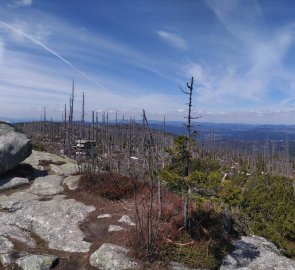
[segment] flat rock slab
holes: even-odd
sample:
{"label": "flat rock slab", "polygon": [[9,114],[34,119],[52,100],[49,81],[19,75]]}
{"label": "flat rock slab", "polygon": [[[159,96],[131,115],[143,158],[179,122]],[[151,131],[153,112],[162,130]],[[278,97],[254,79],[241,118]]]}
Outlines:
{"label": "flat rock slab", "polygon": [[247,237],[243,236],[241,239],[234,242],[234,246],[235,250],[230,254],[225,257],[220,268],[222,270],[231,270],[235,269],[246,270],[267,270],[271,269],[282,270],[295,270],[295,261],[292,260],[280,255],[278,250],[274,244],[266,240],[265,238],[253,236],[254,237]]}
{"label": "flat rock slab", "polygon": [[17,221],[13,220],[11,220],[11,216],[9,214],[5,213],[1,213],[0,216],[0,234],[4,236],[7,236],[11,238],[21,242],[25,244],[29,247],[32,248],[36,248],[36,243],[29,232],[25,230],[24,230],[17,225]]}
{"label": "flat rock slab", "polygon": [[121,217],[122,218],[118,220],[118,222],[125,223],[130,226],[135,226],[135,222],[134,224],[131,219],[128,215],[124,215]]}
{"label": "flat rock slab", "polygon": [[125,229],[123,227],[115,225],[110,225],[108,229],[108,232],[115,232],[122,231]]}
{"label": "flat rock slab", "polygon": [[105,270],[114,270],[133,269],[137,269],[138,266],[136,262],[132,261],[127,255],[128,253],[128,249],[113,244],[107,243],[105,243],[97,250],[93,253],[92,253],[90,257],[89,262],[92,266],[98,269]]}
{"label": "flat rock slab", "polygon": [[13,212],[17,210],[22,208],[30,203],[32,201],[41,199],[40,198],[40,196],[30,193],[26,191],[21,191],[13,193],[11,195],[7,196],[4,195],[0,196],[0,209],[4,209],[10,211],[8,212]]}
{"label": "flat rock slab", "polygon": [[58,257],[51,255],[29,255],[16,260],[16,264],[22,268],[24,270],[49,270],[55,265],[58,263]]}
{"label": "flat rock slab", "polygon": [[68,163],[61,165],[50,164],[50,167],[51,171],[58,175],[67,176],[69,176],[76,173],[77,171],[77,165],[75,163],[71,162],[72,163]]}
{"label": "flat rock slab", "polygon": [[45,169],[44,168],[41,164],[40,166],[40,161],[44,160],[49,161],[52,163],[56,163],[63,162],[65,163],[74,162],[73,160],[65,157],[61,157],[57,155],[46,152],[44,152],[33,150],[31,155],[26,159],[22,162],[28,164],[29,164],[36,169],[41,170]]}
{"label": "flat rock slab", "polygon": [[48,175],[44,177],[39,177],[35,179],[32,186],[29,190],[29,192],[37,195],[41,195],[45,196],[54,195],[60,193],[64,191],[64,189],[62,186],[63,178],[59,176],[55,175]]}
{"label": "flat rock slab", "polygon": [[29,180],[27,178],[16,177],[12,178],[0,179],[0,190],[2,190],[14,188],[29,184]]}
{"label": "flat rock slab", "polygon": [[0,235],[4,235],[20,241],[28,245],[34,246],[34,242],[30,235],[32,233],[37,235],[48,242],[49,248],[54,249],[72,252],[88,252],[92,243],[83,241],[84,235],[79,227],[79,223],[84,220],[89,213],[96,209],[91,206],[87,206],[73,199],[65,199],[65,195],[56,195],[50,200],[39,200],[43,197],[27,192],[16,192],[9,196],[0,196],[0,203],[1,209],[6,209],[11,212],[0,212]]}
{"label": "flat rock slab", "polygon": [[64,184],[71,190],[76,190],[78,187],[79,181],[81,176],[80,175],[76,175],[74,176],[70,176],[64,179],[63,184]]}

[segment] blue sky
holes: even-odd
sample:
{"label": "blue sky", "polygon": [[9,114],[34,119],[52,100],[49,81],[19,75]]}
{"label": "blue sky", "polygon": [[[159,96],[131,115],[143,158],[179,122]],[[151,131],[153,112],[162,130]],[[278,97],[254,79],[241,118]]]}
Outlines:
{"label": "blue sky", "polygon": [[108,108],[112,118],[115,109],[122,115],[139,118],[143,107],[146,111],[149,118],[161,120],[165,114],[168,120],[182,120],[186,110],[185,104],[186,98],[179,90],[193,75],[196,79],[193,106],[194,114],[201,116],[200,121],[260,123],[278,123],[295,124],[295,2],[283,0],[222,0],[169,0],[116,0],[0,0],[0,118],[28,118],[39,119],[44,105],[47,110],[47,115],[60,120],[64,104],[69,102],[73,75],[76,84],[75,118],[80,120],[82,92],[85,91],[87,112],[90,119],[92,109],[100,113]]}

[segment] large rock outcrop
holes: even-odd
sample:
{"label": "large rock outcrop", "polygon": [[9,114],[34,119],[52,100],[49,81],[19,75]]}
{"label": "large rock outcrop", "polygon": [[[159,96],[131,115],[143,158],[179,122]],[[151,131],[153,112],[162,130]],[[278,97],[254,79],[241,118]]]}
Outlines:
{"label": "large rock outcrop", "polygon": [[12,169],[29,156],[31,155],[32,151],[32,145],[30,140],[23,134],[15,131],[13,127],[5,123],[0,122],[0,175],[11,169]]}
{"label": "large rock outcrop", "polygon": [[252,237],[247,237],[243,236],[241,239],[234,242],[234,246],[235,250],[230,254],[225,257],[221,266],[220,270],[232,270],[236,269],[245,270],[267,270],[271,269],[282,270],[295,270],[295,261],[292,260],[280,255],[278,250],[274,244],[261,237],[254,236]]}

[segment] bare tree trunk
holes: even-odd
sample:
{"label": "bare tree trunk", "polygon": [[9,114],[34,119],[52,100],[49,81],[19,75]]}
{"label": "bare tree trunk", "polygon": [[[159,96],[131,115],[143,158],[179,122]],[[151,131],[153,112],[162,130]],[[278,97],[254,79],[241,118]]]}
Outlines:
{"label": "bare tree trunk", "polygon": [[83,91],[82,100],[82,109],[81,124],[81,139],[85,139],[85,96]]}
{"label": "bare tree trunk", "polygon": [[189,174],[190,166],[191,145],[192,135],[192,119],[196,119],[199,117],[193,117],[191,113],[192,113],[192,98],[194,79],[192,76],[190,84],[186,85],[189,90],[188,92],[185,91],[181,89],[181,91],[185,94],[189,96],[188,111],[188,116],[186,117],[187,121],[185,125],[187,129],[186,148],[187,153],[186,154],[184,158],[184,164],[185,164],[183,172],[183,185],[182,189],[183,195],[183,206],[184,224],[184,228],[188,228],[189,223],[188,202],[188,187],[186,187],[185,181]]}
{"label": "bare tree trunk", "polygon": [[66,104],[65,102],[64,111],[64,133],[63,144],[64,154],[66,154],[66,149],[67,133],[67,111]]}

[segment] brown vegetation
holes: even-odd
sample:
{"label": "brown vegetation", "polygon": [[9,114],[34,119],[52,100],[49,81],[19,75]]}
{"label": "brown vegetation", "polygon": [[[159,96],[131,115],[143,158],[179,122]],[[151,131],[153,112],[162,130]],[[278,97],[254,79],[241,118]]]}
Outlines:
{"label": "brown vegetation", "polygon": [[82,176],[79,182],[79,189],[88,192],[86,193],[96,194],[109,199],[114,200],[127,199],[133,197],[135,189],[138,190],[142,189],[144,185],[143,183],[135,179],[130,177],[108,172],[102,172],[96,175],[90,174]]}
{"label": "brown vegetation", "polygon": [[163,194],[163,214],[160,222],[157,217],[157,207],[155,207],[152,215],[153,221],[153,253],[148,253],[147,245],[148,231],[146,219],[147,207],[147,194],[142,193],[138,195],[137,202],[140,214],[135,227],[130,231],[129,240],[130,254],[136,259],[153,263],[160,261],[164,264],[168,265],[170,261],[176,261],[185,265],[197,268],[207,268],[214,269],[219,267],[222,259],[227,253],[231,251],[230,237],[224,233],[224,217],[205,205],[197,207],[192,204],[189,205],[189,218],[190,230],[185,230],[183,223],[182,200],[180,196],[166,189]]}

